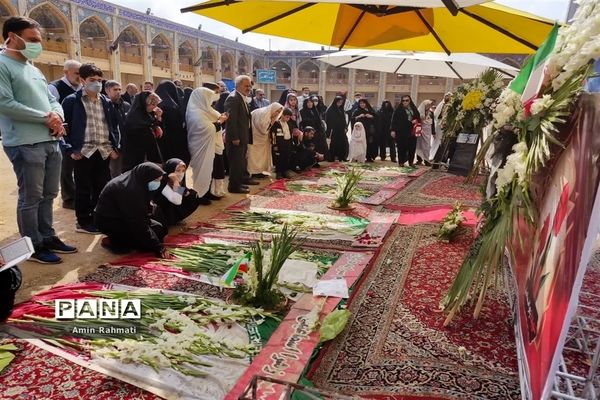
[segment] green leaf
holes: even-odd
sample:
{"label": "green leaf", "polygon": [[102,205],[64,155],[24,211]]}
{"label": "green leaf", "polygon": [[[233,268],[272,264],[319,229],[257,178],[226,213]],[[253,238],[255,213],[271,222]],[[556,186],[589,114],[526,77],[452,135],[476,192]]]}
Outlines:
{"label": "green leaf", "polygon": [[15,345],[11,344],[7,344],[5,345],[0,345],[0,351],[15,351],[20,350]]}
{"label": "green leaf", "polygon": [[346,310],[336,310],[331,313],[325,317],[320,328],[320,339],[322,342],[334,339],[338,334],[342,332],[346,325],[351,315],[350,311]]}

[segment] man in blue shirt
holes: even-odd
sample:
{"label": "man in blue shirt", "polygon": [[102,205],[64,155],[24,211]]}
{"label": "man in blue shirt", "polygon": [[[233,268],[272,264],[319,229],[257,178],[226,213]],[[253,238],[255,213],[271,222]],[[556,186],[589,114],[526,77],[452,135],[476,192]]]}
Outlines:
{"label": "man in blue shirt", "polygon": [[64,135],[62,107],[49,92],[47,82],[43,74],[28,61],[39,56],[42,52],[40,26],[37,22],[28,18],[18,16],[9,18],[5,21],[2,34],[7,48],[0,54],[0,129],[3,135],[3,146],[16,174],[18,187],[17,220],[20,234],[31,238],[36,251],[30,260],[42,263],[59,263],[63,260],[54,253],[75,253],[77,248],[65,244],[57,237],[53,227],[53,201],[58,192],[62,157],[57,140]]}

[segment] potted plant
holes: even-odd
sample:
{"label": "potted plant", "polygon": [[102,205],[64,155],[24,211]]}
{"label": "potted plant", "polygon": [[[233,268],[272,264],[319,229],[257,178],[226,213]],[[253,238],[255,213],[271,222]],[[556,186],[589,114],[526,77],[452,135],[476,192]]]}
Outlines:
{"label": "potted plant", "polygon": [[345,174],[341,176],[336,176],[336,197],[332,204],[329,207],[336,210],[350,210],[353,208],[350,204],[358,193],[359,189],[357,185],[362,177],[362,173],[357,170],[352,168]]}

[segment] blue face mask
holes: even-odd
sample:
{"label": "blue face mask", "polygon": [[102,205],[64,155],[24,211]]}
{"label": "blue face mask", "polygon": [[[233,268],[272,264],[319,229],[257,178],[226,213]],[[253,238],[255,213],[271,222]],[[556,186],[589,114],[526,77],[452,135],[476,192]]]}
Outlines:
{"label": "blue face mask", "polygon": [[154,191],[157,190],[160,186],[161,181],[150,181],[148,184],[148,188],[150,191]]}
{"label": "blue face mask", "polygon": [[90,82],[85,84],[85,90],[90,92],[93,93],[98,93],[101,91],[102,87],[102,84],[103,83],[95,81],[97,82]]}
{"label": "blue face mask", "polygon": [[43,50],[41,43],[33,42],[28,42],[26,41],[18,35],[15,34],[15,36],[22,40],[25,44],[25,49],[20,50],[6,49],[8,50],[17,51],[21,53],[25,57],[29,60],[32,60],[40,56]]}

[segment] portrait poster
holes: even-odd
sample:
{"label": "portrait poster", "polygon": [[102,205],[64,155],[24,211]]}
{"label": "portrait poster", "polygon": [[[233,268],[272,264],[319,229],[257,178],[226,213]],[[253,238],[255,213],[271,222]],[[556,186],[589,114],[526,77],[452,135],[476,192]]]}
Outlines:
{"label": "portrait poster", "polygon": [[532,226],[520,221],[516,224],[511,249],[511,263],[517,283],[517,345],[522,356],[520,362],[521,375],[525,380],[523,398],[539,400],[550,396],[565,339],[573,316],[577,308],[579,291],[592,250],[595,244],[600,223],[600,214],[598,198],[598,186],[600,178],[600,95],[586,95],[581,97],[575,112],[565,129],[561,130],[560,139],[566,145],[532,181],[533,202],[538,213],[536,226]]}

